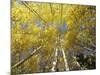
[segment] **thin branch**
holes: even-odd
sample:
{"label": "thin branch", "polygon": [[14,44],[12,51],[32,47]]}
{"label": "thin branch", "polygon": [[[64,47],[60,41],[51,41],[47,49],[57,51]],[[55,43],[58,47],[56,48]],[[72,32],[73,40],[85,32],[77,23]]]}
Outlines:
{"label": "thin branch", "polygon": [[76,63],[78,67],[82,69],[82,68],[78,61],[77,62],[77,58],[74,56],[72,56],[72,57]]}
{"label": "thin branch", "polygon": [[82,47],[85,49],[94,53],[96,53],[96,51],[92,49],[86,47]]}
{"label": "thin branch", "polygon": [[51,62],[50,59],[51,61],[54,57],[55,52],[53,50],[53,53],[49,55],[47,62],[46,60],[46,65],[50,63]]}
{"label": "thin branch", "polygon": [[52,16],[52,23],[54,20],[54,14],[52,4],[50,2],[49,6],[50,4],[50,8]]}
{"label": "thin branch", "polygon": [[32,8],[33,9],[30,8],[26,2],[22,2],[25,7],[26,7],[33,13],[37,16],[45,23],[47,22],[38,14],[36,10]]}
{"label": "thin branch", "polygon": [[34,55],[37,51],[37,50],[41,49],[42,46],[39,47],[35,50],[26,58],[20,61],[10,68],[12,69],[17,67],[26,61]]}
{"label": "thin branch", "polygon": [[49,3],[52,16],[54,16],[53,8],[51,3]]}
{"label": "thin branch", "polygon": [[61,25],[63,22],[63,4],[61,4]]}
{"label": "thin branch", "polygon": [[[96,51],[88,47],[84,46],[84,43],[83,45],[78,43],[76,43],[76,46],[80,46],[80,47],[92,52],[92,53],[96,53]],[[78,40],[76,40],[80,42],[82,41]],[[95,48],[96,48],[95,44],[93,47],[95,46]]]}

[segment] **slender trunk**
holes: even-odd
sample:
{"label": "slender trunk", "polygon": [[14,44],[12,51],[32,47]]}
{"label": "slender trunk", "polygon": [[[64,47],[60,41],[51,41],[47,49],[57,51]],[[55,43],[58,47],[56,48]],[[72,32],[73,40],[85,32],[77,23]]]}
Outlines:
{"label": "slender trunk", "polygon": [[57,59],[58,53],[58,49],[56,47],[54,58],[53,65],[51,71],[55,71],[55,68],[57,64]]}
{"label": "slender trunk", "polygon": [[61,50],[63,54],[63,56],[65,67],[66,71],[69,71],[68,61],[67,61],[65,53],[63,47]]}

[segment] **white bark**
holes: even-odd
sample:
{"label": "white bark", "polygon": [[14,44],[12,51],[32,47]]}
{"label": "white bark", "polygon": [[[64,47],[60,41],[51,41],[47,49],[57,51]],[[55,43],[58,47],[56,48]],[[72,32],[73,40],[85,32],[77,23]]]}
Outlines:
{"label": "white bark", "polygon": [[65,67],[66,71],[69,71],[68,61],[67,61],[65,53],[63,48],[61,48],[62,54],[63,52],[63,57],[65,65]]}
{"label": "white bark", "polygon": [[53,65],[51,71],[53,71],[54,73],[55,69],[57,62],[58,50],[56,47],[54,58]]}

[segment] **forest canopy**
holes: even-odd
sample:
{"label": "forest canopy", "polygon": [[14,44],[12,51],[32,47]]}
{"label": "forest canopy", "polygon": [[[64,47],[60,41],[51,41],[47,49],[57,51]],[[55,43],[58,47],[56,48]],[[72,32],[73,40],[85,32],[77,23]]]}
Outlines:
{"label": "forest canopy", "polygon": [[11,49],[11,68],[12,74],[28,73],[45,72],[67,71],[72,70],[80,70],[95,69],[95,65],[96,57],[95,59],[96,47],[96,6],[83,5],[69,4],[64,4],[48,3],[28,2],[16,0],[12,0],[11,13],[11,38],[12,36],[11,42],[12,40]]}

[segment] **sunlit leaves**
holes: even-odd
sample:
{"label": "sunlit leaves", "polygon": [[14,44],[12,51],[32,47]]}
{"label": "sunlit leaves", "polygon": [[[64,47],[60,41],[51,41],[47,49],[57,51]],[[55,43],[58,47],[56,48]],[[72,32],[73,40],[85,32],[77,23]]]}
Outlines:
{"label": "sunlit leaves", "polygon": [[[57,57],[61,55],[59,53],[58,55],[58,56],[54,56],[56,50],[58,49],[64,51],[66,56],[68,51],[72,49],[72,51],[76,51],[78,50],[80,51],[85,49],[81,47],[86,47],[90,48],[94,50],[95,49],[95,45],[96,37],[95,38],[96,32],[95,34],[96,26],[96,20],[95,16],[96,16],[95,6],[74,5],[64,4],[42,3],[24,2],[14,1],[12,1],[12,11],[11,15],[12,21],[12,26],[11,30],[12,38],[12,47],[11,45],[12,50],[12,52],[11,50],[12,55],[16,55],[13,57],[19,60],[11,61],[15,63],[16,63],[21,60],[26,58],[29,55],[37,48],[41,46],[43,47],[29,58],[29,59],[19,66],[20,67],[22,67],[23,70],[25,70],[26,74],[28,72],[36,72],[51,71],[52,67],[52,63],[54,59],[55,58],[59,58]],[[63,62],[64,62],[63,57],[61,57],[58,59],[56,64],[60,64],[59,65],[59,70],[63,71],[65,66]],[[73,59],[71,58],[67,58],[71,60]],[[23,66],[27,66],[25,67],[23,69]],[[60,65],[61,63],[62,65],[61,67]],[[60,53],[58,51],[56,52]],[[71,64],[69,63],[68,63],[69,65]],[[23,71],[21,72],[24,73]]]}

